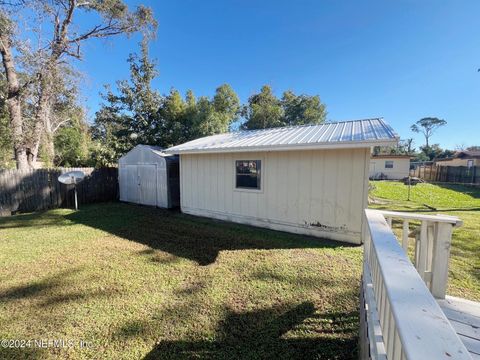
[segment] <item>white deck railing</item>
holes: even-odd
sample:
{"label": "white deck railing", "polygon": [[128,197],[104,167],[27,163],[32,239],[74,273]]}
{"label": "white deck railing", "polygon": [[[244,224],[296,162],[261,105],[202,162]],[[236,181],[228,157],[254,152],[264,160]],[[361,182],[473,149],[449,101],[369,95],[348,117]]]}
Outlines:
{"label": "white deck railing", "polygon": [[[415,236],[413,263],[420,276],[425,282],[434,297],[441,299],[445,299],[447,285],[448,271],[452,231],[452,227],[457,227],[462,225],[461,220],[456,217],[445,215],[427,215],[415,213],[410,213],[387,211],[379,211],[384,217],[391,229],[393,219],[399,219],[403,222],[401,230],[401,242],[403,250],[408,254],[409,242],[409,235],[413,233]],[[411,233],[410,228],[411,226],[410,221],[420,222],[420,226],[416,227]]]}
{"label": "white deck railing", "polygon": [[[444,294],[446,283],[445,269],[441,270],[441,262],[447,268],[450,243],[451,228],[459,223],[458,219],[450,217],[365,210],[368,228],[365,240],[363,277],[361,297],[361,313],[360,358],[388,359],[472,359],[437,303],[429,288]],[[415,253],[415,267],[407,256],[408,242],[409,220],[417,220],[421,222]],[[392,217],[404,219],[403,228],[401,247],[390,226]],[[422,272],[422,277],[416,267]]]}

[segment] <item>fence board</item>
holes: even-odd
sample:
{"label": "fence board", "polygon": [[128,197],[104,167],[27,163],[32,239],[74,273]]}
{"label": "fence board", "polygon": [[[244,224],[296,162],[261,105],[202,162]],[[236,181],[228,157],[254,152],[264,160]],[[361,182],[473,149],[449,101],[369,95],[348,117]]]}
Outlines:
{"label": "fence board", "polygon": [[478,166],[473,167],[459,166],[447,166],[425,165],[420,165],[410,171],[410,175],[418,177],[428,181],[437,182],[446,182],[468,184],[480,184],[480,170]]}
{"label": "fence board", "polygon": [[0,169],[0,216],[4,216],[19,212],[28,212],[37,211],[60,207],[73,207],[74,201],[73,196],[73,185],[65,185],[58,182],[58,175],[69,171],[78,170],[85,172],[86,177],[77,187],[79,204],[118,200],[119,193],[117,168],[61,168],[57,169],[38,169],[14,170]]}

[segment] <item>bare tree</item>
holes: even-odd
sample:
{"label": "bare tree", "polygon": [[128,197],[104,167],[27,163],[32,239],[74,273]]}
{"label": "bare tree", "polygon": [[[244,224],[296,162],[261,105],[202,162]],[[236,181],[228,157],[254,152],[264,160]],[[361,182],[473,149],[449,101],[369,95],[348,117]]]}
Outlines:
{"label": "bare tree", "polygon": [[[53,161],[54,155],[53,135],[57,126],[52,123],[52,107],[55,100],[56,82],[61,78],[60,65],[69,63],[70,59],[82,59],[81,44],[91,38],[106,38],[122,34],[128,35],[137,31],[142,31],[148,36],[152,36],[156,28],[156,23],[149,8],[140,5],[134,12],[129,10],[122,0],[93,0],[89,1],[69,0],[24,0],[22,10],[33,14],[37,27],[30,33],[37,36],[35,50],[31,41],[18,52],[22,54],[25,67],[29,66],[32,70],[32,78],[36,81],[38,88],[37,101],[35,109],[33,137],[34,141],[31,150],[32,160],[36,161],[41,140],[44,139],[46,154],[49,159]],[[12,118],[12,128],[22,128],[22,112],[18,80],[12,75],[7,79],[12,109],[9,107]],[[3,22],[0,31],[0,40],[5,37],[0,50],[6,74],[9,71],[17,74],[11,51],[13,43],[12,39],[13,31],[6,32]],[[83,28],[74,22],[77,12],[84,12],[98,15],[98,23],[88,28]],[[16,145],[17,167],[25,167],[27,149]],[[15,144],[25,143],[24,139],[20,141],[23,135],[16,130],[13,136],[18,138]],[[11,13],[3,12],[4,22],[12,24]],[[16,4],[0,3],[3,7],[16,6]]]}

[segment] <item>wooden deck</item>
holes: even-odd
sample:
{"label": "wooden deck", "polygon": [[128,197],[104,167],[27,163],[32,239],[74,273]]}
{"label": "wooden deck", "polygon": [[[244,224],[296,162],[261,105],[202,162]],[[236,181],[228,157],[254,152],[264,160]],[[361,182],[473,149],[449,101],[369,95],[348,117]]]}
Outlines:
{"label": "wooden deck", "polygon": [[446,296],[445,300],[438,300],[438,303],[467,349],[470,353],[473,359],[480,360],[480,303],[467,300],[461,298]]}

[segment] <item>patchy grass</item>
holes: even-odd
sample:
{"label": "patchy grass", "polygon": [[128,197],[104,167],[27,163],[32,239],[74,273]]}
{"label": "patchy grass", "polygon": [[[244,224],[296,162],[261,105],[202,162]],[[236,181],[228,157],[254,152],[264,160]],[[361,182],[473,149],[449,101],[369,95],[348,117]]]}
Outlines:
{"label": "patchy grass", "polygon": [[[291,359],[297,358],[342,359],[355,357],[358,331],[358,299],[362,249],[317,239],[205,219],[162,210],[117,203],[83,207],[79,212],[61,209],[0,219],[0,339],[60,339],[76,341],[72,348],[46,348],[0,349],[0,358],[59,358],[82,359],[98,358],[121,359],[145,358],[158,359],[263,359],[268,358]],[[79,348],[79,340],[87,342],[91,347]]]}
{"label": "patchy grass", "polygon": [[[458,185],[439,185],[424,183],[412,186],[411,201],[407,201],[407,195],[408,187],[399,182],[383,181],[370,182],[374,188],[371,192],[371,196],[381,200],[382,204],[371,205],[372,208],[404,211],[442,213],[459,217],[463,222],[463,226],[453,230],[448,290],[449,294],[473,300],[480,302],[480,188]],[[436,211],[426,208],[425,204],[437,209]]]}

